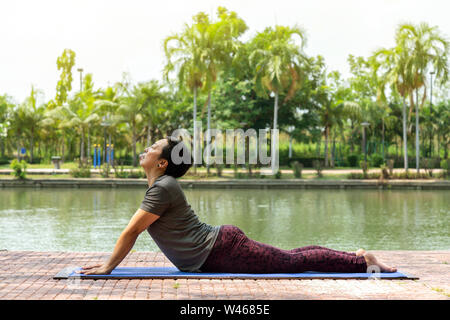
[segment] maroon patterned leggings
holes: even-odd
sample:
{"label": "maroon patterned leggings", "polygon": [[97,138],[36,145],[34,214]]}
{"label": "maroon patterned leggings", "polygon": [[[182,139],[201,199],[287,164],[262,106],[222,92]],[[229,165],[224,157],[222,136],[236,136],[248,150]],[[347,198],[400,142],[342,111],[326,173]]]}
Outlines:
{"label": "maroon patterned leggings", "polygon": [[200,269],[203,272],[253,273],[298,273],[307,271],[330,272],[357,273],[365,273],[367,268],[366,262],[363,256],[358,257],[353,253],[334,250],[318,246],[310,246],[289,250],[285,250],[250,239],[246,236],[242,230],[235,226],[231,225],[222,225],[215,243],[207,259]]}

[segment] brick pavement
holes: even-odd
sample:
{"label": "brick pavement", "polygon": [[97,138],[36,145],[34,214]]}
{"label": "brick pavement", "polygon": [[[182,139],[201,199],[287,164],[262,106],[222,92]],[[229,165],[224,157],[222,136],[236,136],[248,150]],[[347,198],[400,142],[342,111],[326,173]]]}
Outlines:
{"label": "brick pavement", "polygon": [[[143,300],[210,299],[226,300],[231,299],[260,300],[311,299],[317,300],[324,299],[427,299],[450,300],[450,251],[373,251],[381,260],[393,265],[401,271],[419,276],[419,280],[285,280],[182,279],[84,280],[53,280],[52,278],[57,272],[66,267],[87,265],[101,262],[107,259],[110,253],[92,252],[60,252],[0,251],[0,300],[11,299],[51,300],[82,299],[88,300],[131,299]],[[131,252],[119,266],[173,266],[161,252]]]}

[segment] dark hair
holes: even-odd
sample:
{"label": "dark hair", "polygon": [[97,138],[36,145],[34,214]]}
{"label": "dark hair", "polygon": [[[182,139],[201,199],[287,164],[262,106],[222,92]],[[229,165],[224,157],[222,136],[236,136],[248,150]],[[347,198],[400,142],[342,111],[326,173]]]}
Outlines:
{"label": "dark hair", "polygon": [[[165,174],[178,178],[184,175],[189,169],[192,165],[193,161],[192,155],[182,140],[171,136],[166,136],[165,138],[169,143],[163,147],[162,152],[159,159],[163,158],[168,161],[168,165],[166,169]],[[182,145],[178,154],[183,160],[180,164],[175,164],[172,159],[172,151],[178,144],[182,144]],[[187,156],[188,161],[185,160]]]}

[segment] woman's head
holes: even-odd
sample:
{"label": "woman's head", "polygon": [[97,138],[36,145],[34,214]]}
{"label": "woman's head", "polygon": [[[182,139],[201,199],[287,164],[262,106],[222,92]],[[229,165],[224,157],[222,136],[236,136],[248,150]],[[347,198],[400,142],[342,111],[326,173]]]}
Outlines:
{"label": "woman's head", "polygon": [[146,148],[140,156],[140,165],[143,167],[145,171],[159,171],[164,174],[172,176],[176,178],[183,176],[188,170],[192,166],[193,160],[190,152],[182,140],[168,136],[165,138],[157,141],[150,147]]}

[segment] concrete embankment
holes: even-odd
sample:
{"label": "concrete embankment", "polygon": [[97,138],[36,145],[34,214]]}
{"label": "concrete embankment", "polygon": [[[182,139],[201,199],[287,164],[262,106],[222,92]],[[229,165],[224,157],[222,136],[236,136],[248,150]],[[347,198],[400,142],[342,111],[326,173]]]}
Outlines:
{"label": "concrete embankment", "polygon": [[[214,188],[227,189],[331,189],[409,189],[424,190],[428,189],[435,190],[450,190],[450,180],[350,180],[346,179],[338,180],[291,179],[223,179],[195,180],[179,179],[180,185],[185,188],[206,189]],[[68,178],[66,179],[27,179],[22,181],[15,179],[0,179],[0,188],[19,187],[28,187],[37,188],[46,187],[59,188],[63,187],[68,188],[99,188],[148,187],[146,179],[99,179]]]}

